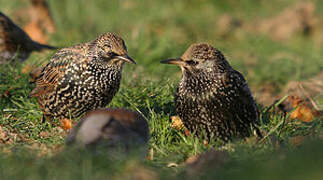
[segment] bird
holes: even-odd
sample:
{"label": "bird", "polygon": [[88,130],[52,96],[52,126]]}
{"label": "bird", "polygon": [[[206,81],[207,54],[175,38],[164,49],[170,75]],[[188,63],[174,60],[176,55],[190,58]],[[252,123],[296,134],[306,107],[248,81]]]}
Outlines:
{"label": "bird", "polygon": [[117,147],[123,146],[127,152],[137,147],[141,147],[145,152],[149,139],[149,127],[147,121],[139,113],[131,111],[132,110],[113,108],[100,108],[89,112],[85,114],[77,124],[69,133],[66,138],[66,145],[91,150],[98,150],[113,149]]}
{"label": "bird", "polygon": [[167,59],[160,62],[164,64],[171,64],[179,66],[182,72],[182,77],[176,90],[174,98],[175,104],[175,110],[183,122],[185,127],[190,131],[195,133],[200,136],[204,133],[207,139],[215,138],[227,142],[237,138],[242,138],[250,136],[253,128],[258,137],[262,137],[258,128],[259,122],[259,114],[256,103],[252,95],[248,85],[242,74],[231,67],[229,63],[221,52],[209,44],[205,43],[197,43],[191,45],[180,58]]}
{"label": "bird", "polygon": [[1,12],[0,13],[0,64],[3,64],[7,62],[10,62],[17,59],[20,62],[26,60],[33,51],[41,51],[45,49],[58,49],[55,47],[39,43],[35,41],[34,41],[29,37],[27,33],[26,33],[10,19],[6,15]]}
{"label": "bird", "polygon": [[36,83],[36,87],[30,92],[30,97],[36,97],[40,108],[43,113],[42,120],[63,119],[69,119],[76,118],[88,111],[98,108],[102,108],[109,104],[112,99],[119,89],[123,66],[125,62],[137,64],[132,58],[128,56],[127,49],[124,40],[116,34],[108,32],[101,35],[92,41],[60,49],[53,55],[48,64],[43,67],[37,68],[30,73],[31,81]]}

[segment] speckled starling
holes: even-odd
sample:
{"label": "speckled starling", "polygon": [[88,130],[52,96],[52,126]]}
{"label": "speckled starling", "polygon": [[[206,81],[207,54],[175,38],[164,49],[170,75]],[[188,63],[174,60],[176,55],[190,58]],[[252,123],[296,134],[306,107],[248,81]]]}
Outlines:
{"label": "speckled starling", "polygon": [[75,145],[79,147],[83,147],[91,149],[104,148],[112,148],[120,145],[123,146],[129,150],[129,148],[140,147],[147,148],[149,137],[149,130],[147,121],[138,113],[129,110],[121,109],[98,109],[87,113],[70,132],[66,139],[66,145]]}
{"label": "speckled starling", "polygon": [[242,74],[232,68],[221,52],[210,45],[205,43],[191,45],[181,58],[171,59],[161,61],[161,63],[179,65],[182,71],[182,78],[175,94],[175,105],[176,111],[182,120],[185,126],[191,131],[195,131],[199,135],[203,129],[208,137],[213,136],[224,141],[230,140],[234,137],[248,137],[251,133],[251,127],[255,128],[260,137],[260,133],[256,126],[258,122],[259,116],[256,104],[247,83]]}
{"label": "speckled starling", "polygon": [[34,70],[31,75],[36,83],[36,87],[31,93],[31,97],[37,97],[40,108],[47,119],[58,118],[58,119],[78,117],[87,111],[106,106],[112,99],[117,92],[119,88],[121,78],[122,68],[125,62],[136,64],[135,61],[127,55],[127,51],[125,43],[120,37],[113,33],[106,33],[101,35],[96,39],[90,42],[77,45],[61,49],[52,57],[50,61],[45,67]]}
{"label": "speckled starling", "polygon": [[0,64],[11,61],[16,59],[20,61],[27,59],[32,51],[40,51],[44,49],[57,49],[54,47],[42,44],[39,43],[34,41],[20,28],[16,25],[6,16],[2,13],[0,11]]}

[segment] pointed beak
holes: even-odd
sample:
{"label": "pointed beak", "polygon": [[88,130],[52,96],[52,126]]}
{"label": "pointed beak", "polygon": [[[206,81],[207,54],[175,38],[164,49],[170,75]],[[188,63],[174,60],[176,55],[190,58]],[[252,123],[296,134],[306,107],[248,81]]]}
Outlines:
{"label": "pointed beak", "polygon": [[171,64],[181,66],[185,66],[186,65],[185,61],[184,61],[180,58],[177,58],[173,59],[169,59],[160,61],[160,63],[165,64]]}
{"label": "pointed beak", "polygon": [[127,55],[124,55],[120,56],[116,56],[116,58],[120,59],[118,60],[123,60],[124,61],[132,64],[136,64],[136,63],[132,58]]}

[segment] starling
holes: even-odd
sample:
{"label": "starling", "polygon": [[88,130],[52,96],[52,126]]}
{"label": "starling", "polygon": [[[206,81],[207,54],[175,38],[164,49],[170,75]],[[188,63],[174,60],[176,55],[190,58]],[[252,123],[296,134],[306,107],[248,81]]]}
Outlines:
{"label": "starling", "polygon": [[7,16],[0,12],[0,64],[11,61],[15,59],[18,59],[19,61],[23,61],[28,58],[31,52],[34,51],[40,51],[44,49],[55,49],[57,48],[47,45],[41,44],[32,40],[25,32],[11,21]]}
{"label": "starling", "polygon": [[98,108],[105,107],[112,99],[119,89],[122,69],[124,62],[135,63],[135,61],[127,55],[127,50],[124,41],[114,33],[106,33],[101,35],[93,41],[61,49],[53,56],[48,64],[42,68],[36,69],[30,74],[36,84],[36,88],[32,91],[30,95],[38,99],[39,107],[43,112],[44,118],[49,119],[56,118],[60,119],[69,118],[75,118],[90,110]]}
{"label": "starling", "polygon": [[147,121],[138,113],[129,110],[121,109],[96,109],[98,110],[91,111],[86,114],[71,131],[68,135],[66,139],[66,145],[75,145],[79,147],[84,147],[89,149],[93,149],[97,150],[98,147],[103,148],[112,148],[120,145],[128,149],[135,146],[138,147],[138,145],[143,147],[148,144],[149,136],[149,130]]}
{"label": "starling", "polygon": [[224,141],[232,140],[233,137],[248,137],[251,133],[251,127],[253,127],[260,137],[259,131],[256,126],[259,120],[259,115],[255,101],[251,93],[247,83],[242,74],[232,68],[221,52],[210,45],[205,43],[191,45],[182,56],[181,58],[171,59],[161,61],[161,63],[179,65],[182,71],[182,78],[175,93],[175,104],[176,112],[182,120],[184,124],[191,132],[195,132],[199,135],[204,131],[208,138],[215,137]]}

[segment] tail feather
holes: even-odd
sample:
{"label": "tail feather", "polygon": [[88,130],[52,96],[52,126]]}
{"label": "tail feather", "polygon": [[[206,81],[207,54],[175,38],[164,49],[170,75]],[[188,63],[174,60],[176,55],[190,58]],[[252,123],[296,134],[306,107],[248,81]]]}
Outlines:
{"label": "tail feather", "polygon": [[45,49],[50,49],[51,50],[58,49],[58,47],[53,46],[39,43],[34,41],[33,44],[33,50],[37,51],[41,51]]}

